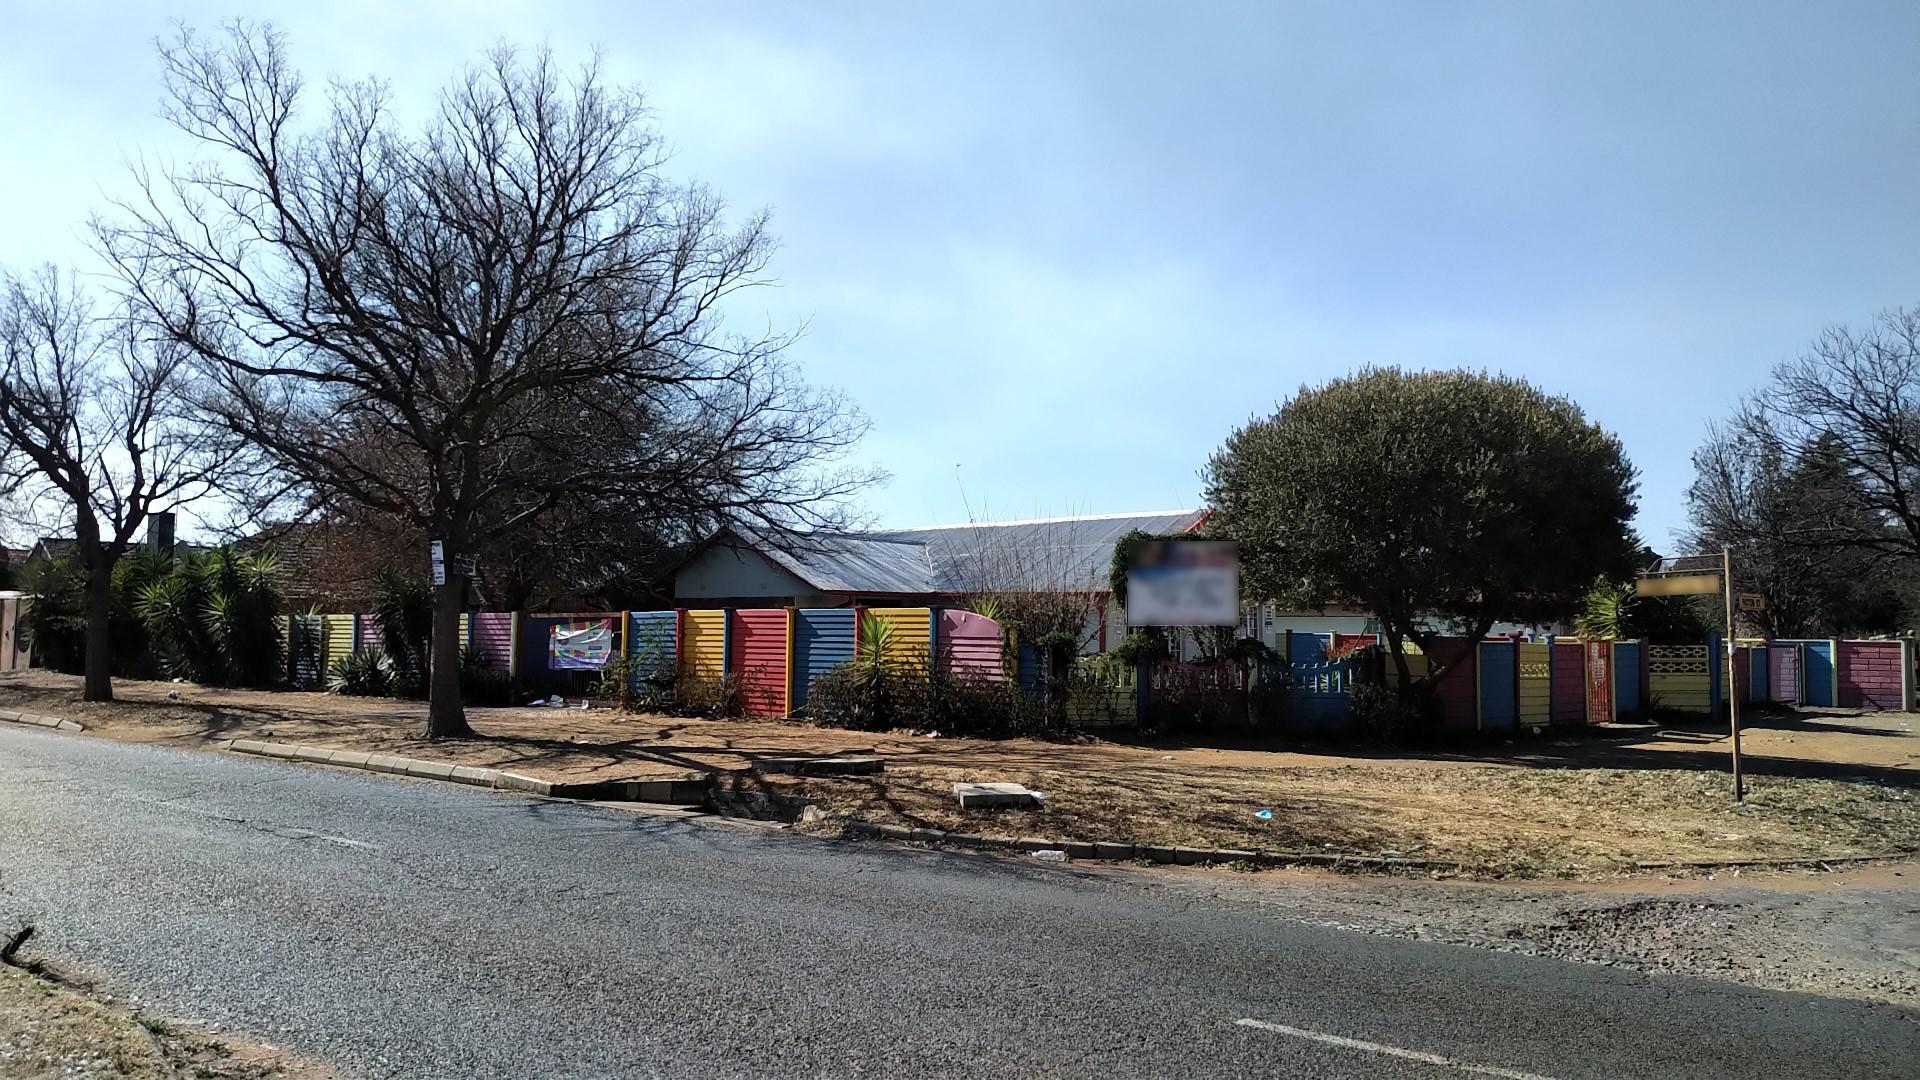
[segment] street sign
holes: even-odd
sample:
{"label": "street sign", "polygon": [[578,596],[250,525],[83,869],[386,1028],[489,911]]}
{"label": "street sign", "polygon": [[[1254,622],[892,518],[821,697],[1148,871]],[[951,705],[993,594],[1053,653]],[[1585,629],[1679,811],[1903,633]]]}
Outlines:
{"label": "street sign", "polygon": [[1766,600],[1763,594],[1751,593],[1741,593],[1738,597],[1738,608],[1744,612],[1755,612],[1767,610]]}
{"label": "street sign", "polygon": [[1701,573],[1660,577],[1644,577],[1637,580],[1635,586],[1637,595],[1644,597],[1659,597],[1719,594],[1722,588],[1722,577],[1716,573]]}
{"label": "street sign", "polygon": [[443,541],[435,539],[430,542],[430,556],[433,585],[438,586],[445,585],[447,580]]}

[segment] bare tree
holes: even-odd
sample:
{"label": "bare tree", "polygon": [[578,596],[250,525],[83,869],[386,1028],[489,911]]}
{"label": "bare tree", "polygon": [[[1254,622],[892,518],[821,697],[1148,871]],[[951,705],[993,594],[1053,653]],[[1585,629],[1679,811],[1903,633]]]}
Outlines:
{"label": "bare tree", "polygon": [[1800,357],[1777,368],[1769,385],[1734,418],[1733,427],[1758,452],[1779,454],[1789,465],[1817,456],[1828,457],[1850,479],[1843,502],[1804,516],[1797,539],[1810,545],[1840,545],[1910,560],[1920,557],[1920,308],[1884,311],[1864,330],[1830,326]]}
{"label": "bare tree", "polygon": [[85,576],[85,701],[112,701],[109,625],[113,571],[152,512],[205,495],[233,457],[219,439],[194,423],[183,407],[194,382],[187,351],[123,309],[103,317],[73,279],[48,267],[27,278],[7,276],[0,304],[0,485],[24,497],[58,526],[71,528]]}
{"label": "bare tree", "polygon": [[808,389],[783,356],[792,334],[727,335],[719,315],[729,296],[763,281],[771,244],[761,215],[729,230],[714,195],[664,178],[661,147],[638,93],[605,85],[596,65],[563,76],[545,51],[524,58],[503,47],[445,89],[434,113],[417,131],[401,131],[381,82],[333,83],[317,126],[298,126],[302,87],[276,31],[237,22],[216,42],[184,32],[161,48],[170,120],[207,149],[207,159],[159,176],[145,170],[119,224],[100,226],[103,245],[141,301],[205,364],[218,385],[204,405],[220,425],[259,446],[281,469],[257,504],[298,493],[309,505],[352,504],[403,520],[444,543],[451,573],[436,595],[428,735],[468,733],[459,695],[456,628],[465,593],[460,564],[494,538],[542,524],[570,497],[612,500],[677,521],[710,525],[733,519],[781,527],[838,525],[842,500],[871,476],[826,467],[863,432],[864,421],[836,395]]}

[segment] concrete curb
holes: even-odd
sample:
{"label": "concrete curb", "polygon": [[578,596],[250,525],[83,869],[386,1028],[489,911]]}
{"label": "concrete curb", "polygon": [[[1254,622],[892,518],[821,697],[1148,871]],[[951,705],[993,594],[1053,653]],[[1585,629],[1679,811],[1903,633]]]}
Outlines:
{"label": "concrete curb", "polygon": [[43,714],[30,713],[11,710],[0,710],[0,720],[51,729],[76,732],[86,730],[85,726],[79,722]]}
{"label": "concrete curb", "polygon": [[1894,861],[1920,857],[1920,849],[1879,854],[1824,857],[1803,857],[1768,859],[1743,859],[1637,862],[1634,867],[1641,870],[1689,869],[1707,870],[1748,868],[1782,869]]}
{"label": "concrete curb", "polygon": [[1178,865],[1240,862],[1263,866],[1322,866],[1338,868],[1470,872],[1466,864],[1433,860],[1348,855],[1195,848],[1106,842],[1066,841],[1032,837],[996,837],[931,829],[855,821],[844,824],[843,835],[927,843],[936,843],[993,850],[1024,851],[1061,850],[1074,860],[1139,860]]}
{"label": "concrete curb", "polygon": [[550,797],[663,803],[682,806],[703,804],[707,797],[706,779],[631,780],[589,783],[558,783],[499,769],[422,760],[378,753],[330,749],[302,744],[276,743],[242,739],[231,742],[227,749],[238,753],[319,764],[533,794]]}

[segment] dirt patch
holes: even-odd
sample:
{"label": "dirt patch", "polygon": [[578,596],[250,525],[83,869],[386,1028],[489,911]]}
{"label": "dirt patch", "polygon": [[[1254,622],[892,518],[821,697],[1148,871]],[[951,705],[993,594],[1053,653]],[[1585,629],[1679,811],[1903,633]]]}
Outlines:
{"label": "dirt patch", "polygon": [[[732,788],[822,806],[830,829],[849,819],[1006,836],[1394,857],[1461,863],[1483,875],[1597,876],[1660,861],[1834,858],[1920,850],[1920,742],[1911,714],[1764,713],[1749,718],[1746,737],[1751,796],[1743,808],[1731,803],[1722,731],[1704,721],[1692,726],[1411,750],[1246,747],[934,738],[907,732],[861,733],[780,721],[683,719],[596,709],[470,709],[477,739],[427,741],[422,704],[297,692],[232,691],[157,682],[119,680],[114,704],[82,704],[74,677],[30,672],[0,677],[0,704],[78,719],[106,737],[195,747],[248,737],[503,768],[566,783],[725,773]],[[754,766],[774,756],[873,753],[887,760],[881,775],[835,779],[757,774]],[[962,781],[1012,781],[1048,793],[1039,812],[961,812],[951,786]]]}
{"label": "dirt patch", "polygon": [[69,985],[10,966],[0,966],[0,1078],[7,1080],[171,1080],[180,1076],[209,1080],[262,1080],[273,1077],[289,1080],[325,1080],[332,1073],[260,1044],[207,1034],[167,1020],[126,1011],[76,985]]}

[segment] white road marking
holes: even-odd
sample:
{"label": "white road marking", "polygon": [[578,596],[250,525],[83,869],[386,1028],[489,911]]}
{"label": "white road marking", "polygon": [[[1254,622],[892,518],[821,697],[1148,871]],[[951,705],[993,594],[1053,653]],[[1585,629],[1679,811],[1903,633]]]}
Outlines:
{"label": "white road marking", "polygon": [[1452,1069],[1471,1074],[1496,1077],[1506,1080],[1553,1080],[1539,1074],[1462,1061],[1436,1054],[1391,1046],[1249,1018],[1234,1020],[1237,1025],[1353,1050],[1389,1056]]}

